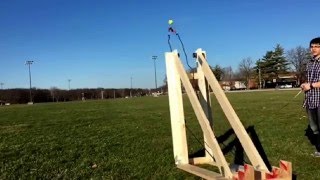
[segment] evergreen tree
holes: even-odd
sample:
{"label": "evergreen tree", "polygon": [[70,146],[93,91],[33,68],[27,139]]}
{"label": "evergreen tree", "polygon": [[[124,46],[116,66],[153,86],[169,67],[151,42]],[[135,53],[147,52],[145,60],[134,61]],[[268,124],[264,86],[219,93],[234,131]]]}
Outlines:
{"label": "evergreen tree", "polygon": [[213,73],[218,81],[222,80],[223,74],[224,76],[223,68],[221,66],[217,65],[213,66],[215,67],[211,67],[211,69]]}
{"label": "evergreen tree", "polygon": [[260,67],[261,72],[262,76],[265,80],[271,81],[274,79],[278,79],[279,75],[288,73],[289,66],[288,68],[288,66],[289,64],[284,55],[284,49],[278,44],[277,44],[273,51],[267,51],[265,55],[262,59],[262,60],[257,62],[257,67]]}
{"label": "evergreen tree", "polygon": [[273,58],[275,62],[276,66],[275,65],[276,69],[276,73],[279,75],[280,74],[284,74],[288,73],[289,68],[289,64],[290,64],[287,60],[284,54],[284,48],[283,48],[278,44],[277,44],[274,50],[274,56]]}

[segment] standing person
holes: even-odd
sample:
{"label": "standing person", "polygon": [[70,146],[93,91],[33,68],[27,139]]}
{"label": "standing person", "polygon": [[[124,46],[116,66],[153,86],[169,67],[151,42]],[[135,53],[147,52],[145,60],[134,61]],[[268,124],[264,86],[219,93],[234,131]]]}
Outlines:
{"label": "standing person", "polygon": [[301,85],[301,89],[305,92],[305,98],[303,106],[306,108],[308,115],[309,123],[310,127],[312,130],[316,140],[315,141],[316,152],[313,155],[316,157],[320,157],[320,37],[319,37],[312,39],[310,42],[310,50],[312,57],[312,58],[307,64],[306,70],[307,82],[306,82]]}

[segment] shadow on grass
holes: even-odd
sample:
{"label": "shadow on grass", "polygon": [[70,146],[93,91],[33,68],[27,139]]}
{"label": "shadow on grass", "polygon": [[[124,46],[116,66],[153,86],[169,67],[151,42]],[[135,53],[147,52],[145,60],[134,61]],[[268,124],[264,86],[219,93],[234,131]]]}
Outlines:
{"label": "shadow on grass", "polygon": [[[244,165],[244,163],[250,164],[251,163],[245,161],[244,156],[244,150],[239,140],[236,136],[233,129],[229,129],[222,135],[218,137],[217,138],[218,143],[222,146],[222,150],[223,154],[233,153],[234,159],[233,163],[236,165]],[[254,126],[249,126],[246,130],[250,137],[257,150],[267,167],[270,172],[272,168],[272,167],[265,152],[257,134],[254,128]],[[202,149],[188,156],[191,158],[196,157],[201,157],[205,156],[205,149]],[[292,174],[292,178],[293,180],[297,179],[297,175],[296,174]],[[234,138],[227,144],[223,143],[227,141],[230,139],[230,138]],[[307,128],[306,130],[306,137],[307,135]],[[234,153],[233,151],[235,148]],[[308,133],[310,133],[309,130]]]}

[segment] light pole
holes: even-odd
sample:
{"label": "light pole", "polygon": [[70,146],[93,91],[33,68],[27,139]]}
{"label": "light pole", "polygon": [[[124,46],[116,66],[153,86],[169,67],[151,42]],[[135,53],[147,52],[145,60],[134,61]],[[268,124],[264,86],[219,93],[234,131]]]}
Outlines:
{"label": "light pole", "polygon": [[30,97],[30,101],[32,104],[32,99],[31,84],[31,70],[30,66],[32,65],[34,61],[29,61],[31,60],[27,61],[26,60],[26,65],[28,65],[29,73],[29,82],[30,88],[29,89]]}
{"label": "light pole", "polygon": [[71,79],[68,79],[68,90],[70,90],[70,85]]}
{"label": "light pole", "polygon": [[261,85],[262,82],[261,81],[261,70],[260,65],[261,67],[261,63],[260,58],[257,63],[258,70],[257,68],[259,82],[259,89],[263,88],[262,87],[262,83]]}
{"label": "light pole", "polygon": [[132,97],[132,79],[133,79],[131,75],[130,80],[130,97]]}
{"label": "light pole", "polygon": [[156,62],[157,56],[152,56],[152,58],[154,61],[154,65],[155,79],[155,87],[157,91],[157,77],[156,73],[157,75],[156,70]]}

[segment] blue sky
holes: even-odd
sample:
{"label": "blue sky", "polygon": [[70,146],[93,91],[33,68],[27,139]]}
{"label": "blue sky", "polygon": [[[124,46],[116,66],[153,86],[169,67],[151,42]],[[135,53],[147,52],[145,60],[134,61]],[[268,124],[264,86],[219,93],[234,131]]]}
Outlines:
{"label": "blue sky", "polygon": [[[0,82],[4,83],[3,88],[29,88],[28,68],[24,64],[26,60],[34,60],[31,70],[32,74],[32,86],[39,88],[49,88],[53,86],[63,89],[68,89],[68,79],[71,79],[70,88],[129,88],[131,76],[133,88],[155,88],[152,55],[158,56],[157,62],[157,81],[160,86],[165,76],[165,66],[164,53],[168,51],[167,37],[168,19],[174,19],[174,26],[180,35],[189,57],[189,64],[195,66],[191,55],[197,48],[201,48],[207,52],[208,61],[212,66],[217,64],[223,67],[231,66],[235,69],[243,58],[250,57],[254,60],[262,57],[266,51],[273,49],[278,42],[287,50],[300,45],[307,47],[310,39],[319,36],[319,13],[320,1],[316,0],[305,1],[299,0],[272,0],[264,1],[250,0],[208,1],[148,0],[99,0],[0,0],[0,65],[1,69]],[[183,52],[176,36],[172,36],[171,40],[173,48]]]}

